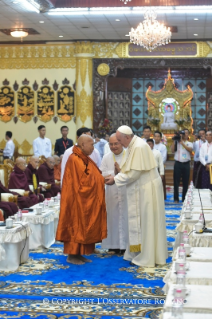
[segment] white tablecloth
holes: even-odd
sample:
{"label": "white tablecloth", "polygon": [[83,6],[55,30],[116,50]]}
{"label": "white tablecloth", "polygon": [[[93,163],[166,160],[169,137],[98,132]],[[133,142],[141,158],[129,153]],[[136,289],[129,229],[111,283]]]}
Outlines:
{"label": "white tablecloth", "polygon": [[0,270],[13,271],[18,269],[20,262],[20,255],[21,257],[21,263],[25,262],[29,257],[29,237],[32,232],[29,223],[25,222],[18,224],[14,224],[12,229],[6,229],[6,227],[0,227]]}
{"label": "white tablecloth", "polygon": [[32,230],[32,234],[29,239],[29,249],[35,249],[41,246],[45,246],[43,247],[48,248],[55,242],[54,225],[54,218],[55,214],[54,210],[48,210],[47,212],[43,213],[41,214],[43,215],[36,215],[34,212],[32,213],[23,214],[23,218],[22,216],[23,221],[28,221]]}
{"label": "white tablecloth", "polygon": [[[193,285],[212,285],[212,267],[211,263],[203,262],[189,262],[190,266],[188,270],[186,270],[186,284]],[[171,269],[168,271],[163,280],[166,285],[164,286],[163,290],[167,293],[171,284],[176,284],[177,274],[176,276],[175,269],[175,262],[173,262]]]}
{"label": "white tablecloth", "polygon": [[[189,242],[192,247],[212,247],[212,233],[203,233],[199,234],[195,232],[192,232],[189,237]],[[212,228],[211,225],[210,228]]]}
{"label": "white tablecloth", "polygon": [[[183,313],[183,319],[212,319],[212,314],[204,313]],[[171,317],[171,312],[167,312],[165,313],[159,318],[164,319],[170,319]]]}
{"label": "white tablecloth", "polygon": [[[191,253],[190,257],[187,257],[187,261],[190,262],[190,261],[203,262],[211,262],[212,264],[212,248],[208,247],[192,247],[191,249]],[[178,254],[178,249],[174,252],[173,256],[173,260],[174,262],[177,258]]]}
{"label": "white tablecloth", "polygon": [[[208,313],[212,314],[212,304],[211,300],[212,292],[212,286],[198,285],[200,286],[192,285],[188,285],[187,288],[190,292],[188,296],[186,296],[187,303],[184,303],[183,310],[186,313]],[[173,295],[173,291],[176,286],[172,285],[171,284],[164,306],[164,312],[167,311],[171,311],[172,305]],[[192,317],[192,319],[194,318],[196,317]]]}

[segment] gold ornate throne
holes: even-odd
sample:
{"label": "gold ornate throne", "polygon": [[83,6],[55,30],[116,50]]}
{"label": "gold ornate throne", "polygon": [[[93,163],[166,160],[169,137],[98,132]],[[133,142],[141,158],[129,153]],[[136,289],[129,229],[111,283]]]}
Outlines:
{"label": "gold ornate throne", "polygon": [[150,86],[146,93],[146,97],[148,101],[148,117],[147,124],[151,126],[152,130],[159,130],[166,134],[172,134],[176,131],[185,128],[189,129],[190,132],[192,132],[192,122],[191,101],[193,97],[193,93],[192,89],[188,86],[186,90],[182,91],[178,90],[175,86],[174,81],[171,76],[170,70],[169,69],[167,79],[165,79],[164,87],[158,91],[152,91]]}

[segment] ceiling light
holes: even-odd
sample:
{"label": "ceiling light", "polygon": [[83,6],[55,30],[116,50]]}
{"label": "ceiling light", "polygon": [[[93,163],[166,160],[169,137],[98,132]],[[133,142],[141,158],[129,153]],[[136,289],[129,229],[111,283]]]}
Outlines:
{"label": "ceiling light", "polygon": [[39,23],[43,24],[45,22],[43,21],[39,21]]}
{"label": "ceiling light", "polygon": [[61,35],[58,37],[62,38],[64,36]]}
{"label": "ceiling light", "polygon": [[131,36],[128,34],[124,35],[127,36]]}
{"label": "ceiling light", "polygon": [[11,36],[15,37],[19,37],[22,38],[28,36],[28,32],[26,32],[22,30],[17,30],[10,32]]}
{"label": "ceiling light", "polygon": [[40,13],[40,5],[33,0],[28,1],[26,0],[19,0],[20,4],[22,4],[26,9],[30,11],[34,11],[38,13]]}
{"label": "ceiling light", "polygon": [[119,22],[121,20],[119,19],[115,19],[115,21]]}
{"label": "ceiling light", "polygon": [[194,36],[198,36],[198,34],[194,34]]}
{"label": "ceiling light", "polygon": [[153,50],[159,46],[167,44],[171,41],[171,32],[169,27],[164,26],[164,24],[160,23],[156,20],[157,14],[153,9],[147,9],[145,13],[144,14],[144,21],[140,23],[136,29],[132,28],[131,27],[131,32],[129,32],[130,38],[130,42],[137,45],[142,46],[147,50],[151,52]]}
{"label": "ceiling light", "polygon": [[200,19],[196,18],[194,18],[195,21],[196,19],[196,21]]}

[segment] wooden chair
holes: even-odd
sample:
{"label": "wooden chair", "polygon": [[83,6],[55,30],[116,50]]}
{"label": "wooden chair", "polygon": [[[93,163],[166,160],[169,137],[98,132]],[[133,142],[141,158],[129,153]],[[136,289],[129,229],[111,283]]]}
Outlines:
{"label": "wooden chair", "polygon": [[22,144],[18,147],[18,157],[22,157],[27,161],[29,157],[31,157],[32,156],[34,152],[33,151],[33,146],[26,140],[24,140]]}
{"label": "wooden chair", "polygon": [[15,165],[13,161],[10,159],[5,159],[4,162],[3,169],[4,167],[5,179],[5,187],[9,188],[8,187],[9,181],[11,172],[13,171]]}
{"label": "wooden chair", "polygon": [[18,195],[14,195],[10,193],[2,193],[1,196],[1,201],[4,202],[14,202],[17,206],[18,204]]}

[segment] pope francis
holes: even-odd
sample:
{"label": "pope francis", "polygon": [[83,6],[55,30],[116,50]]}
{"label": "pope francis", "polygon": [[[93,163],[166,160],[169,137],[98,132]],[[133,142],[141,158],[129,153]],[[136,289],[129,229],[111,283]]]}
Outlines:
{"label": "pope francis", "polygon": [[132,261],[133,264],[146,267],[155,267],[156,264],[165,264],[168,256],[167,251],[167,246],[164,203],[164,199],[162,183],[157,169],[157,165],[149,145],[140,138],[134,135],[130,127],[124,125],[119,127],[116,133],[117,140],[121,143],[123,147],[127,148],[125,159],[121,163],[119,168],[115,162],[115,169],[118,174],[115,176],[110,176],[106,178],[106,184],[111,185],[116,184],[118,188],[126,185],[127,189],[128,215],[129,240],[126,251],[124,255],[124,259]]}

